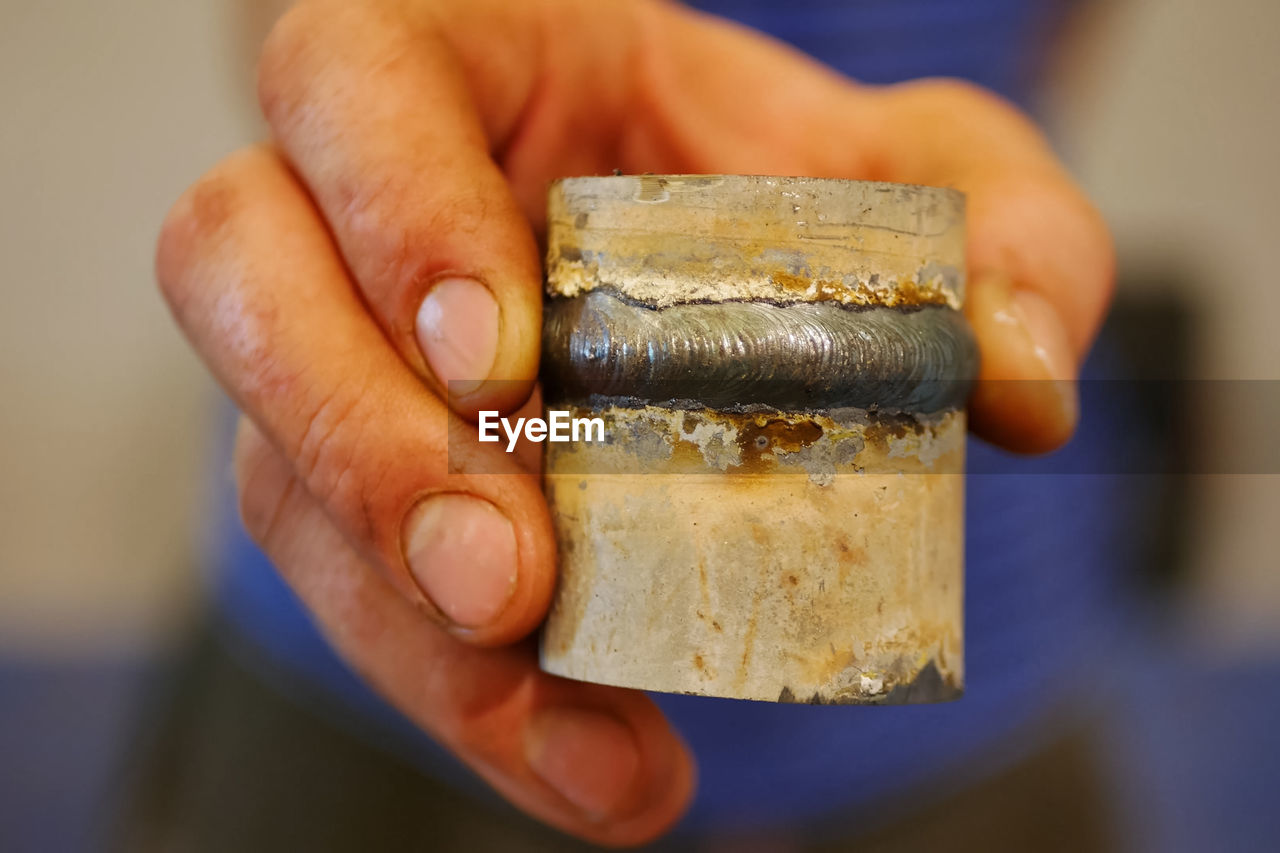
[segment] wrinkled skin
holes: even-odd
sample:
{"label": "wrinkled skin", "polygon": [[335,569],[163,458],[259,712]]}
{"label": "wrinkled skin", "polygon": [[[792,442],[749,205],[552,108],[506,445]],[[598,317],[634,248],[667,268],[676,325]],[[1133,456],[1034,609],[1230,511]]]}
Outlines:
{"label": "wrinkled skin", "polygon": [[[743,27],[652,0],[316,0],[302,3],[281,18],[265,43],[259,69],[260,106],[271,128],[271,142],[236,153],[210,170],[175,205],[163,228],[157,260],[159,283],[188,339],[244,412],[235,455],[243,521],[352,667],[411,719],[451,749],[519,808],[572,834],[607,844],[643,843],[666,830],[680,815],[694,789],[694,765],[682,743],[642,693],[556,679],[539,671],[528,635],[543,619],[554,585],[555,543],[536,473],[492,444],[462,460],[462,471],[445,464],[449,418],[474,418],[480,408],[509,412],[526,403],[537,369],[541,305],[539,235],[547,183],[556,176],[627,171],[813,175],[953,186],[969,194],[969,300],[966,310],[983,354],[982,381],[972,402],[972,424],[984,436],[1016,450],[1043,451],[1063,443],[1076,422],[1073,376],[1097,328],[1112,286],[1112,256],[1105,228],[1032,124],[1002,100],[961,82],[930,80],[882,88],[858,85]],[[475,330],[489,377],[515,380],[447,399],[449,354],[432,357],[428,342],[443,311],[447,322]],[[443,299],[433,321],[422,321],[419,306],[442,279],[463,276],[481,284],[481,300]],[[453,496],[435,505],[479,509],[486,521],[450,527],[418,503],[431,496]],[[431,582],[415,581],[424,554]],[[497,304],[472,316],[458,307]],[[413,530],[444,530],[428,542]]]}

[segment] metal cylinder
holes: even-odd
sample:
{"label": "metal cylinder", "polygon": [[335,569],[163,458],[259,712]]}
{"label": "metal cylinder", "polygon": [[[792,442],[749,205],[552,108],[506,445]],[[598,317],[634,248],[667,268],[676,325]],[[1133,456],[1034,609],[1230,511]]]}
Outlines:
{"label": "metal cylinder", "polygon": [[543,670],[570,678],[656,691],[809,703],[940,702],[963,691],[963,402],[977,366],[976,346],[962,315],[964,264],[964,196],[950,189],[802,178],[649,175],[562,179],[550,190],[543,381],[546,408],[604,420],[604,440],[547,444],[545,485],[560,548],[560,577],[540,646]]}

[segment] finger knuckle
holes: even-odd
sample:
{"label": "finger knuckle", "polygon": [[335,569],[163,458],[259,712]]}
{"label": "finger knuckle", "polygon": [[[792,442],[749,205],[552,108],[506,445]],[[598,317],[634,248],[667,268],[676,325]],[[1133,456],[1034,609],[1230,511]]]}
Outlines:
{"label": "finger knuckle", "polygon": [[292,486],[292,478],[282,475],[272,460],[269,445],[257,434],[242,429],[237,439],[234,452],[237,495],[237,507],[241,522],[252,539],[265,546],[275,539],[283,509],[288,500]]}
{"label": "finger knuckle", "polygon": [[360,395],[340,389],[325,397],[304,414],[305,420],[292,460],[298,475],[306,482],[309,492],[343,520],[352,535],[361,539],[373,537],[375,525],[374,497],[378,494],[378,485],[384,478],[377,470],[377,456],[363,453],[366,435],[371,431],[370,415],[362,405]]}
{"label": "finger knuckle", "polygon": [[492,679],[477,681],[442,668],[440,682],[432,686],[434,694],[451,696],[452,701],[447,710],[448,722],[454,744],[461,752],[483,758],[501,756],[505,732],[510,731],[514,721],[519,719],[531,701],[534,684],[531,680]]}
{"label": "finger knuckle", "polygon": [[413,191],[414,182],[390,179],[383,182],[364,182],[348,189],[343,198],[341,219],[347,223],[350,241],[358,248],[353,271],[364,289],[375,298],[412,298],[429,282],[450,271],[465,270],[473,264],[464,249],[479,233],[489,215],[489,198],[477,188],[451,191],[447,199]]}
{"label": "finger knuckle", "polygon": [[1045,240],[1052,236],[1068,245],[1080,269],[1088,278],[1100,282],[1108,277],[1113,261],[1112,243],[1109,229],[1100,211],[1076,185],[1065,174],[1047,180],[1036,176],[1029,176],[1022,179],[1023,189],[1010,191],[1011,198],[1025,200],[1024,206],[1029,212],[1034,211],[1046,232]]}
{"label": "finger knuckle", "polygon": [[344,46],[350,44],[353,35],[373,21],[388,19],[403,20],[406,4],[391,0],[299,0],[275,22],[261,46],[257,70],[257,88],[260,107],[268,121],[274,125],[296,120],[304,111],[311,88],[307,85],[319,69],[341,61]]}
{"label": "finger knuckle", "polygon": [[1014,150],[1020,158],[1033,157],[1041,161],[1050,155],[1036,124],[1018,108],[999,95],[975,83],[955,78],[930,78],[896,85],[888,90],[900,99],[899,107],[911,124],[917,127],[944,127],[950,136],[973,145],[981,145],[1007,153]]}
{"label": "finger knuckle", "polygon": [[970,116],[975,113],[988,115],[997,114],[1005,115],[1016,114],[1017,109],[993,92],[975,83],[957,78],[930,78],[915,84],[917,93],[921,96],[931,99],[944,109],[957,115]]}
{"label": "finger knuckle", "polygon": [[227,232],[241,205],[241,195],[234,169],[224,161],[192,185],[177,201],[164,219],[157,243],[155,263],[156,277],[162,293],[179,315],[191,294],[191,273],[201,256]]}
{"label": "finger knuckle", "polygon": [[276,21],[263,43],[259,55],[257,78],[259,103],[265,117],[272,123],[282,120],[295,109],[294,87],[290,85],[299,67],[314,48],[316,21],[323,11],[316,0],[304,0],[293,6]]}

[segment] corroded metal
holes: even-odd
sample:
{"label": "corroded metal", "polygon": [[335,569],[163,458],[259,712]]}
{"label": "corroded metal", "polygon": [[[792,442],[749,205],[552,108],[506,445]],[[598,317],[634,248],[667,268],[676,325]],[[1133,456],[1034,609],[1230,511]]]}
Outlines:
{"label": "corroded metal", "polygon": [[959,309],[963,301],[964,262],[963,195],[953,190],[886,183],[746,176],[643,176],[608,178],[569,178],[555,183],[549,193],[547,276],[552,294],[569,297],[607,286],[637,302],[659,308],[679,303],[753,300],[779,303],[832,301],[852,305],[910,306],[941,303]]}
{"label": "corroded metal", "polygon": [[949,190],[814,179],[643,176],[565,180],[553,186],[549,205],[548,308],[544,343],[548,406],[605,419],[607,442],[547,445],[546,485],[561,552],[561,577],[540,650],[544,670],[569,677],[645,689],[778,701],[874,703],[937,701],[958,695],[963,686],[962,603],[963,396],[977,365],[973,341],[958,311],[963,299],[963,197]]}

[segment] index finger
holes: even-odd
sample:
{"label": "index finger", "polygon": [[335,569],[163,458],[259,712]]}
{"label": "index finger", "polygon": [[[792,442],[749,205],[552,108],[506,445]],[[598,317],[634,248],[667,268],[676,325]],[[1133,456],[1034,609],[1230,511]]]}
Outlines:
{"label": "index finger", "polygon": [[[311,0],[281,19],[264,47],[259,76],[260,99],[279,146],[318,202],[365,300],[403,357],[442,393],[450,380],[507,379],[453,401],[461,413],[513,406],[537,370],[542,269],[529,221],[540,222],[548,180],[561,175],[603,173],[619,167],[640,171],[708,168],[686,137],[700,126],[696,109],[679,111],[681,80],[672,80],[665,69],[678,67],[665,44],[683,52],[691,39],[726,44],[736,62],[709,61],[705,74],[740,89],[734,74],[750,73],[752,81],[777,80],[766,95],[775,108],[787,102],[808,117],[841,81],[834,74],[760,36],[752,36],[668,4],[574,0],[531,3],[431,0],[352,3]],[[705,135],[724,168],[735,168],[734,151],[776,150],[780,156],[768,169],[825,170],[802,153],[813,138],[795,121],[788,140],[752,139],[747,127],[773,125],[768,108],[748,124],[718,122]]]}
{"label": "index finger", "polygon": [[[337,3],[320,1],[301,4],[279,22],[264,47],[260,68],[260,100],[280,147],[303,180],[330,225],[342,255],[371,310],[401,355],[444,397],[451,386],[455,408],[469,416],[484,408],[512,409],[523,400],[536,373],[540,343],[541,261],[531,228],[492,153],[507,144],[538,84],[536,4],[444,3]],[[476,69],[476,46],[486,50],[483,74]],[[507,380],[480,385],[484,379]]]}

